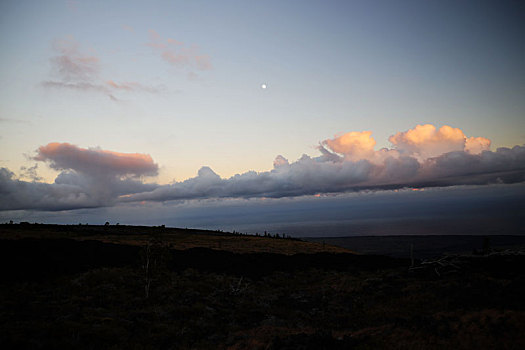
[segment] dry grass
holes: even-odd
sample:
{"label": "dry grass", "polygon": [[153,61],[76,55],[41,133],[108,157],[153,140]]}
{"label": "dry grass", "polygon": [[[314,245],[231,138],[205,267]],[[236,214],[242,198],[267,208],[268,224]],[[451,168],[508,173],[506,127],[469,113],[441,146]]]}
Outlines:
{"label": "dry grass", "polygon": [[171,249],[184,250],[194,248],[206,248],[237,253],[271,253],[288,255],[299,254],[310,254],[323,252],[332,253],[354,253],[347,249],[327,244],[310,242],[293,239],[233,234],[211,231],[171,228],[130,226],[104,226],[50,225],[18,225],[0,225],[0,237],[6,239],[37,238],[66,238],[78,240],[95,240],[108,243],[143,246],[147,244],[152,238],[159,240],[168,245]]}

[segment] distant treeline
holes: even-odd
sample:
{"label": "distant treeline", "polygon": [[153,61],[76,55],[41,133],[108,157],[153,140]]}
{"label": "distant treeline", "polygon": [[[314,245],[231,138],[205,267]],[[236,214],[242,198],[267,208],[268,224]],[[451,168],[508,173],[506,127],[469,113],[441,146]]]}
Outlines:
{"label": "distant treeline", "polygon": [[16,224],[12,220],[8,223],[0,224],[0,226],[9,229],[15,229],[18,227],[26,229],[48,231],[63,232],[80,233],[84,235],[123,234],[147,234],[170,233],[180,233],[180,232],[196,234],[220,235],[249,236],[262,237],[303,241],[298,238],[294,238],[284,233],[270,233],[266,231],[262,233],[257,232],[253,234],[245,232],[239,232],[235,230],[231,232],[225,232],[219,229],[215,230],[209,230],[185,228],[167,227],[163,224],[158,226],[148,226],[122,225],[119,223],[112,225],[108,222],[103,225],[95,225],[86,223],[72,224],[67,225],[61,224],[54,224],[32,223],[23,221]]}

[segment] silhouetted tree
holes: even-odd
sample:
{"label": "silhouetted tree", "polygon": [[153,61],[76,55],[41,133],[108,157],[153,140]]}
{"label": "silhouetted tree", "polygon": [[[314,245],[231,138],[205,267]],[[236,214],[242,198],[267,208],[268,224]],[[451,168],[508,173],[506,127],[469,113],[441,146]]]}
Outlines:
{"label": "silhouetted tree", "polygon": [[164,242],[161,239],[158,235],[154,235],[143,248],[141,252],[142,266],[144,281],[144,290],[146,299],[150,298],[150,294],[152,283],[161,279],[163,273],[166,272],[166,266],[170,257],[168,245]]}

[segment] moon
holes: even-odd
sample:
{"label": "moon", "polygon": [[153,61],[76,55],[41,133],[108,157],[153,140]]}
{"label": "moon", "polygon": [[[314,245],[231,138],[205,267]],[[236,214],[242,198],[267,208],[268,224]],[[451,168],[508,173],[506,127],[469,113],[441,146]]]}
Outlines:
{"label": "moon", "polygon": [[266,89],[267,87],[267,85],[266,84],[262,84],[261,87],[262,89]]}

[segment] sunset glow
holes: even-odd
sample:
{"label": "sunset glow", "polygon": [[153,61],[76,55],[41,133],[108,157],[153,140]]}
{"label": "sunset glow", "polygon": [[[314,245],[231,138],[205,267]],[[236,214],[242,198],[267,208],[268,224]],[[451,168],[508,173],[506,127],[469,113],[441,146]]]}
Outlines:
{"label": "sunset glow", "polygon": [[508,2],[477,8],[464,5],[407,3],[405,7],[383,2],[378,8],[367,2],[305,2],[300,5],[275,1],[254,3],[154,1],[148,4],[140,2],[4,1],[0,7],[0,75],[5,83],[0,89],[0,147],[1,189],[0,208],[4,216],[44,215],[48,212],[115,208],[125,211],[139,203],[150,211],[158,205],[200,205],[207,200],[222,206],[229,201],[290,201],[318,196],[319,200],[356,193],[366,196],[381,191],[417,192],[429,188],[517,185],[524,182],[525,130],[523,27],[519,12]]}
{"label": "sunset glow", "polygon": [[525,1],[509,0],[456,1],[446,0],[0,0],[0,334],[1,349],[390,349],[525,349],[525,282],[525,15]]}

